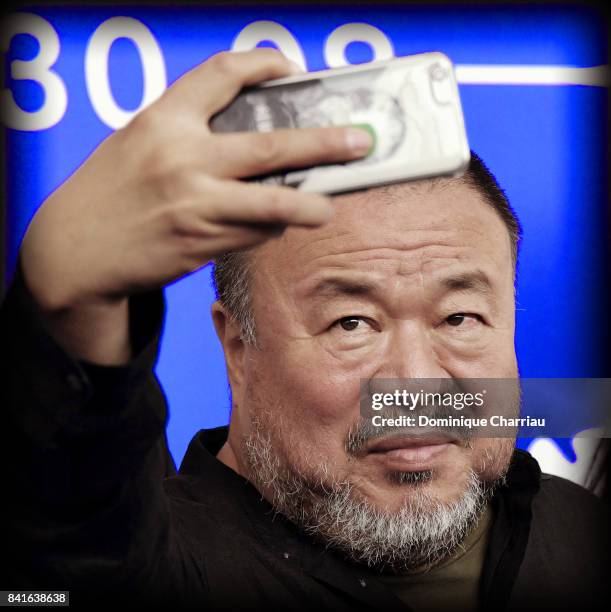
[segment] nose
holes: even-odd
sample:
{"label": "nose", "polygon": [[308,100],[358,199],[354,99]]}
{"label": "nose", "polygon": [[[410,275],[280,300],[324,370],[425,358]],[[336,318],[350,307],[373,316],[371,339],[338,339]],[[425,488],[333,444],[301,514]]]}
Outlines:
{"label": "nose", "polygon": [[389,332],[388,342],[383,361],[383,365],[376,376],[382,378],[422,379],[431,378],[451,378],[441,363],[438,355],[434,349],[431,338],[424,326],[417,321],[402,320]]}

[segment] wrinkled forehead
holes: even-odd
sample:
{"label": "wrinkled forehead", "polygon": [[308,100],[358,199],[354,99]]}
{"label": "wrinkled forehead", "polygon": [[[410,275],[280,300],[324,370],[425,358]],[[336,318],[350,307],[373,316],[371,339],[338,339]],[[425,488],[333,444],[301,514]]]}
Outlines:
{"label": "wrinkled forehead", "polygon": [[280,238],[271,241],[259,249],[256,256],[256,269],[268,278],[293,283],[327,268],[352,267],[368,271],[376,261],[399,265],[408,272],[411,267],[422,272],[423,268],[434,269],[436,265],[443,266],[455,261],[487,268],[489,273],[513,279],[513,267],[509,234],[503,222],[491,205],[486,202],[476,190],[455,180],[440,180],[397,185],[333,197],[334,215],[330,222],[320,228],[288,228]]}

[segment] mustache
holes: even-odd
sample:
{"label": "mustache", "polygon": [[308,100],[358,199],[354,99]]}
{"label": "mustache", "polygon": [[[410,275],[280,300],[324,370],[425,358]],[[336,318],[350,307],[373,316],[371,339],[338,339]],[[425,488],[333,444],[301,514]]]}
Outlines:
{"label": "mustache", "polygon": [[[470,446],[474,433],[474,429],[458,424],[451,424],[440,426],[434,428],[428,427],[381,425],[373,425],[372,420],[360,417],[359,421],[351,428],[345,442],[345,449],[347,453],[353,456],[361,455],[373,441],[381,438],[394,437],[427,437],[446,437],[464,446]],[[456,417],[456,412],[452,407],[434,404],[418,410],[417,414],[436,419],[442,419],[450,417]],[[385,408],[383,412],[384,417],[395,418],[406,414],[406,410],[396,406]]]}
{"label": "mustache", "polygon": [[[494,412],[508,416],[515,416],[519,413],[521,390],[517,379],[486,379],[485,386],[489,392],[486,397],[493,401],[482,406],[462,405],[458,412],[454,405],[441,400],[450,396],[464,395],[482,389],[482,379],[467,379],[445,378],[442,379],[371,379],[364,381],[361,387],[361,414],[359,419],[351,428],[345,440],[345,450],[349,455],[356,456],[363,454],[374,441],[381,438],[402,437],[440,437],[447,438],[460,445],[470,447],[478,429],[468,425],[470,420],[487,416],[494,404]],[[373,393],[394,393],[410,392],[415,396],[421,392],[430,396],[433,400],[418,404],[417,409],[409,409],[401,405],[392,404],[375,410],[371,410]],[[417,417],[424,416],[436,421],[435,427],[426,426],[386,424],[387,420],[406,416]],[[375,413],[384,417],[383,423],[374,425],[372,417]]]}

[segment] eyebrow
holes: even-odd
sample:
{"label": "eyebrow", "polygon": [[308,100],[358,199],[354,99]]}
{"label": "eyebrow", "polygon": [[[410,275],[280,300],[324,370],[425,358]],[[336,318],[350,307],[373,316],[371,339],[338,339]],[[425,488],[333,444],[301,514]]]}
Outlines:
{"label": "eyebrow", "polygon": [[475,272],[455,274],[451,275],[440,280],[440,285],[449,291],[466,292],[476,292],[485,295],[491,294],[493,289],[492,284],[488,276],[483,271],[475,271]]}
{"label": "eyebrow", "polygon": [[375,292],[379,289],[379,285],[364,280],[358,281],[349,280],[345,278],[337,277],[331,277],[319,281],[307,294],[307,296],[324,297],[333,297],[340,295],[360,296],[369,295]]}

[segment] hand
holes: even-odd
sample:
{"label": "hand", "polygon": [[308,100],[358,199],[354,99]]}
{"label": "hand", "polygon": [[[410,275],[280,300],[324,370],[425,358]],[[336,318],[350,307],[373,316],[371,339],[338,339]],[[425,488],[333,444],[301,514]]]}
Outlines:
{"label": "hand", "polygon": [[[268,173],[283,168],[298,167],[362,157],[370,148],[369,136],[362,129],[333,127],[256,133],[212,134],[207,123],[214,114],[229,104],[244,86],[294,73],[294,65],[275,49],[258,49],[247,52],[219,53],[183,76],[157,101],[134,118],[132,122],[106,139],[71,177],[46,200],[30,224],[22,245],[21,260],[26,282],[43,312],[48,314],[51,328],[68,349],[90,356],[92,346],[79,340],[77,348],[68,337],[85,335],[93,343],[92,334],[84,331],[85,324],[110,334],[120,317],[125,322],[127,296],[135,292],[162,286],[202,266],[220,253],[260,244],[288,225],[320,225],[331,217],[329,198],[288,188],[243,182],[237,179]],[[106,354],[101,361],[117,361]],[[114,312],[114,323],[111,327],[109,312]],[[125,328],[121,333],[125,345]]]}

